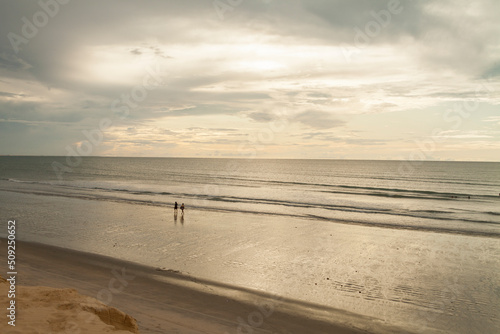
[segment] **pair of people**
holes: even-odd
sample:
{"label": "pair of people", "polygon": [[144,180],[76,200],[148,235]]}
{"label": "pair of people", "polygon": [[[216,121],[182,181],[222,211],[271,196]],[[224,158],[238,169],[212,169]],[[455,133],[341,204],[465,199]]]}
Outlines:
{"label": "pair of people", "polygon": [[[178,210],[178,204],[179,203],[175,202],[174,207],[174,213],[176,214]],[[182,216],[184,213],[184,203],[182,203],[180,207],[181,211]]]}

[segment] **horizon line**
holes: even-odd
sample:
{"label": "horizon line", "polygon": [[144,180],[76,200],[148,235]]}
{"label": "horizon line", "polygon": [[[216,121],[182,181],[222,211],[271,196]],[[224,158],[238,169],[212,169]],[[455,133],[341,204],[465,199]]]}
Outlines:
{"label": "horizon line", "polygon": [[[250,158],[244,157],[187,157],[169,156],[165,157],[159,156],[94,156],[91,155],[87,156],[78,156],[82,158],[133,158],[164,159],[172,158],[173,159],[226,159],[249,160],[324,160],[347,161],[383,161],[406,162],[477,162],[496,163],[500,163],[500,160],[497,161],[493,160],[425,160],[416,159],[412,160],[408,159],[373,159],[351,158],[277,158],[255,157]],[[0,154],[0,157],[49,157],[60,158],[69,157],[66,155],[24,155]]]}

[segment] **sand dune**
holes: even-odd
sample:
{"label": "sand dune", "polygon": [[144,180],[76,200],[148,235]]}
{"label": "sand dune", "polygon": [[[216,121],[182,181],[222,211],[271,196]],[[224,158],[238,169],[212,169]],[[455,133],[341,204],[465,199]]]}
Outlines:
{"label": "sand dune", "polygon": [[[79,294],[75,289],[60,289],[45,287],[16,286],[16,327],[9,325],[7,321],[0,322],[0,333],[38,333],[42,334],[59,333],[109,333],[122,334],[139,333],[137,324],[135,319],[115,308],[107,306],[93,298]],[[10,305],[8,296],[9,284],[5,279],[0,277],[0,305]]]}

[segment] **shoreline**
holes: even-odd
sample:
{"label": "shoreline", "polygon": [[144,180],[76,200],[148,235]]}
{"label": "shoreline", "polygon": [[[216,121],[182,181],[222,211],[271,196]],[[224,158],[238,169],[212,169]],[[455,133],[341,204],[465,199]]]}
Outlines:
{"label": "shoreline", "polygon": [[[275,310],[285,312],[285,326],[276,325],[272,328],[288,328],[294,322],[304,323],[292,317],[293,311],[300,318],[312,318],[344,328],[367,328],[364,332],[391,332],[387,330],[377,330],[388,324],[404,329],[392,332],[466,333],[480,329],[484,332],[494,332],[498,327],[498,296],[494,293],[497,286],[498,246],[494,239],[363,227],[354,225],[314,223],[300,219],[267,218],[246,214],[223,214],[189,209],[185,221],[174,220],[170,209],[89,200],[0,192],[6,216],[18,220],[17,240],[64,247],[50,253],[45,245],[37,253],[48,253],[45,257],[19,257],[20,265],[28,264],[20,279],[25,277],[27,284],[66,287],[71,283],[80,292],[95,298],[101,289],[108,289],[112,278],[116,288],[123,288],[112,272],[112,267],[134,269],[136,263],[144,265],[136,271],[149,274],[147,278],[130,282],[121,294],[113,294],[112,305],[134,317],[140,313],[140,323],[148,325],[151,333],[169,332],[154,329],[172,325],[171,319],[180,319],[177,326],[205,319],[207,311],[231,322],[212,332],[223,333],[238,333],[238,318],[248,323],[248,316],[258,310],[253,301],[274,300],[272,295],[263,295],[263,291],[292,298],[276,305]],[[235,310],[218,310],[227,300],[250,300],[250,307],[233,306]],[[302,326],[292,334],[312,332]],[[275,313],[265,319],[265,324],[277,317]],[[191,303],[185,301],[193,292],[196,296]],[[32,246],[19,244],[20,252]],[[454,294],[442,294],[452,286]],[[184,293],[168,294],[179,290],[182,285]],[[91,258],[98,267],[87,265]],[[113,258],[91,256],[88,252]],[[197,307],[205,299],[207,307]],[[254,290],[244,291],[236,287],[246,287]],[[205,325],[196,325],[206,332]],[[274,330],[274,334],[288,334]],[[106,300],[109,293],[100,296]],[[317,305],[329,305],[329,309]]]}
{"label": "shoreline", "polygon": [[[205,205],[199,204],[190,206],[189,210],[195,210],[203,212],[233,214],[248,214],[257,216],[280,217],[292,219],[313,220],[335,224],[342,224],[348,226],[355,226],[384,229],[388,230],[411,231],[429,233],[436,233],[448,235],[466,236],[495,239],[500,239],[500,234],[497,230],[493,222],[484,221],[483,230],[476,230],[466,227],[451,226],[446,224],[453,223],[454,220],[445,220],[427,217],[420,217],[420,221],[438,221],[443,224],[432,224],[428,225],[412,224],[397,224],[378,221],[366,221],[336,217],[331,217],[309,214],[305,215],[288,212],[266,212],[255,210],[246,210],[224,207],[212,207]],[[9,179],[0,179],[0,192],[5,193],[13,193],[21,195],[26,195],[54,197],[63,199],[67,199],[91,201],[103,201],[111,203],[160,208],[164,210],[170,210],[173,200],[164,202],[152,197],[150,198],[135,198],[123,197],[123,194],[112,194],[94,193],[95,189],[85,188],[74,189],[74,193],[61,192],[61,185],[36,184],[37,182],[17,183],[14,188],[5,187],[5,183],[9,185]],[[500,198],[496,196],[491,196],[492,199]],[[33,183],[36,185],[37,189],[33,189]],[[470,221],[466,223],[477,223],[479,222]]]}
{"label": "shoreline", "polygon": [[[402,333],[402,330],[382,323],[372,318],[325,306],[274,296],[262,291],[253,290],[189,276],[166,268],[155,268],[114,258],[31,242],[18,241],[18,283],[27,286],[46,286],[60,288],[73,288],[82,294],[93,297],[110,306],[115,307],[137,319],[141,333],[163,333],[176,330],[182,333],[304,333],[338,333],[342,334],[367,333]],[[5,256],[6,248],[2,246],[1,256]],[[5,239],[0,237],[0,244],[5,246]]]}

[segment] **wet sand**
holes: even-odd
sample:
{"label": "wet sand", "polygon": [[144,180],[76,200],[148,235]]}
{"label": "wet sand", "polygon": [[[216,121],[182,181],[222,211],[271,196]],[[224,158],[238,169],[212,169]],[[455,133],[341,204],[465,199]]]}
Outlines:
{"label": "wet sand", "polygon": [[[402,333],[402,330],[385,325],[374,319],[340,310],[274,296],[261,292],[195,278],[164,268],[155,268],[102,256],[50,246],[19,241],[17,245],[18,285],[76,289],[81,294],[92,297],[108,305],[119,309],[136,319],[141,333],[273,333],[277,334],[304,333]],[[24,317],[28,317],[19,306],[17,323],[22,323]],[[5,239],[0,239],[1,256],[5,256],[6,246]]]}

